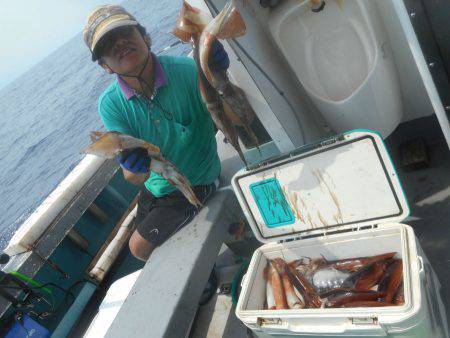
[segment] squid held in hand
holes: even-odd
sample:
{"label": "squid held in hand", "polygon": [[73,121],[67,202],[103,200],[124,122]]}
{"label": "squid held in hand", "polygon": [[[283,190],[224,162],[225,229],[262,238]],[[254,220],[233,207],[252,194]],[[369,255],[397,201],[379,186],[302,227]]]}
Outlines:
{"label": "squid held in hand", "polygon": [[230,82],[226,71],[212,71],[209,67],[209,55],[214,39],[228,39],[243,35],[245,31],[245,25],[233,2],[226,4],[225,8],[219,13],[215,19],[211,20],[197,8],[191,6],[184,1],[176,24],[172,32],[177,37],[184,42],[191,42],[193,46],[193,56],[197,66],[197,73],[201,95],[216,127],[222,132],[228,141],[238,153],[243,162],[247,164],[238,140],[238,133],[236,127],[243,127],[253,142],[257,147],[258,141],[250,126],[256,115],[249,103],[243,90]]}
{"label": "squid held in hand", "polygon": [[91,138],[92,144],[82,151],[85,153],[91,154],[106,158],[113,158],[124,150],[141,147],[147,150],[148,155],[151,159],[150,166],[150,170],[162,176],[172,185],[179,189],[188,200],[192,204],[197,207],[201,207],[202,203],[197,198],[188,179],[178,170],[174,164],[164,158],[160,151],[159,147],[140,139],[117,132],[103,132],[97,131],[91,133]]}

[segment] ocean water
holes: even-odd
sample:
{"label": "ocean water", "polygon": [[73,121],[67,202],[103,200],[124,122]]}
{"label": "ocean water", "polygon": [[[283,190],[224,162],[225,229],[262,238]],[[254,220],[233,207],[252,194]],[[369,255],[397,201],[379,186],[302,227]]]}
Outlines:
{"label": "ocean water", "polygon": [[[26,219],[77,164],[83,156],[80,152],[89,142],[89,131],[101,129],[102,125],[97,112],[97,99],[106,87],[114,80],[114,76],[106,74],[96,63],[91,62],[89,52],[83,41],[80,33],[27,72],[0,91],[0,112],[1,116],[0,135],[0,249],[3,250],[14,233]],[[182,1],[166,0],[152,1],[142,0],[129,0],[122,3],[147,29],[152,39],[152,51],[157,52],[178,41],[169,33],[176,20]],[[160,54],[185,55],[190,51],[189,46],[180,44]]]}

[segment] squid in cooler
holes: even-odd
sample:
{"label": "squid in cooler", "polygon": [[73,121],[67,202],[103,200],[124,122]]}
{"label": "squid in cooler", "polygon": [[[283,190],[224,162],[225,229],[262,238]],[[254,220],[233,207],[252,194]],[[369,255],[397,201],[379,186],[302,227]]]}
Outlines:
{"label": "squid in cooler", "polygon": [[312,259],[308,257],[304,257],[293,261],[287,264],[292,268],[298,270],[303,276],[309,280],[312,280],[314,274],[320,269],[325,268],[323,264],[323,260],[321,259]]}
{"label": "squid in cooler", "polygon": [[288,309],[288,306],[283,286],[282,280],[278,272],[269,261],[268,270],[268,283],[271,286],[275,304],[275,307],[277,310]]}
{"label": "squid in cooler", "polygon": [[374,286],[378,284],[384,273],[386,269],[386,261],[380,261],[382,262],[377,262],[367,265],[356,272],[352,274],[340,285],[344,288],[353,288],[357,290],[367,290]]}
{"label": "squid in cooler", "polygon": [[276,309],[276,307],[273,290],[272,284],[271,277],[269,274],[270,272],[270,268],[269,264],[265,267],[264,272],[264,277],[266,281],[266,298],[267,308],[268,310],[272,310]]}
{"label": "squid in cooler", "polygon": [[150,166],[150,170],[162,176],[171,184],[180,190],[190,203],[197,207],[201,207],[202,203],[198,199],[195,194],[188,179],[169,161],[164,158],[160,151],[159,147],[140,139],[117,132],[101,132],[97,131],[91,133],[91,138],[92,144],[82,151],[86,153],[108,158],[113,158],[118,155],[121,151],[138,147],[146,149],[148,154],[151,159]]}
{"label": "squid in cooler", "polygon": [[349,291],[340,291],[328,296],[326,303],[326,307],[338,307],[343,306],[349,303],[356,302],[377,301],[386,296],[386,292],[373,291],[370,290],[366,291],[362,291],[353,290]]}
{"label": "squid in cooler", "polygon": [[396,260],[389,266],[378,287],[378,291],[386,291],[385,302],[392,302],[401,285],[403,281],[403,264],[401,259]]}
{"label": "squid in cooler", "polygon": [[286,271],[288,276],[292,283],[299,292],[305,301],[306,305],[309,307],[318,308],[322,307],[323,303],[317,293],[307,279],[302,275],[294,268],[290,265],[287,265]]}
{"label": "squid in cooler", "polygon": [[287,273],[287,265],[285,261],[279,258],[277,258],[272,261],[272,264],[279,274],[281,278],[288,306],[291,309],[299,309],[305,307],[305,303],[303,299],[298,297],[295,291],[292,283]]}
{"label": "squid in cooler", "polygon": [[[280,295],[283,288],[288,308],[353,307],[376,307],[400,305],[404,303],[403,279],[402,274],[402,260],[393,258],[396,253],[392,252],[384,254],[368,257],[351,258],[333,261],[327,261],[324,257],[316,259],[303,258],[287,263],[281,258],[273,259],[267,268],[277,275]],[[267,289],[268,296],[272,290]]]}
{"label": "squid in cooler", "polygon": [[[304,258],[294,261],[288,264],[294,267],[309,280],[313,282],[314,286],[321,291],[334,287],[341,287],[345,279],[349,278],[346,282],[348,286],[352,286],[358,279],[362,278],[358,283],[357,288],[369,288],[375,284],[381,276],[382,272],[384,272],[385,262],[395,256],[394,252],[368,257],[349,258],[345,259],[330,261],[324,257],[314,259]],[[376,282],[369,287],[365,286],[371,282],[363,278],[374,278]],[[375,268],[375,271],[369,270],[363,276],[362,269],[368,269],[370,265],[371,269]],[[359,273],[351,276],[347,272]],[[371,265],[378,262],[383,262],[374,266]],[[353,284],[349,283],[353,280]]]}
{"label": "squid in cooler", "polygon": [[345,271],[354,272],[358,270],[363,267],[376,262],[388,260],[392,259],[396,254],[395,252],[392,252],[379,255],[366,257],[350,258],[343,259],[330,261],[323,257],[321,259],[317,259],[317,264],[322,267],[331,267],[341,271]]}
{"label": "squid in cooler", "polygon": [[349,274],[332,268],[323,268],[325,269],[320,269],[316,271],[312,277],[312,282],[314,287],[320,292],[322,292],[330,289],[337,288],[341,287],[345,280],[348,278]]}

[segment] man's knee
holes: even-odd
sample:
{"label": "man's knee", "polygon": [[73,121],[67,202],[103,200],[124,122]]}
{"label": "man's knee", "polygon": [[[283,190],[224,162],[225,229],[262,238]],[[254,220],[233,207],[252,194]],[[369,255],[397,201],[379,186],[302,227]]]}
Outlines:
{"label": "man's knee", "polygon": [[129,246],[130,250],[133,255],[134,256],[139,259],[145,261],[148,259],[154,248],[150,243],[146,240],[136,231],[135,230],[129,241]]}

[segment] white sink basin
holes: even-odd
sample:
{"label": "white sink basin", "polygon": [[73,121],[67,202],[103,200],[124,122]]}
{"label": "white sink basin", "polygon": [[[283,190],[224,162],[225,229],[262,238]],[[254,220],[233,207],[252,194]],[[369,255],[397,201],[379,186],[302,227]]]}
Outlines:
{"label": "white sink basin", "polygon": [[338,132],[358,128],[379,130],[386,137],[398,124],[402,116],[400,90],[392,55],[389,50],[389,44],[376,11],[367,9],[365,0],[348,0],[342,1],[328,0],[323,10],[317,13],[312,12],[309,1],[285,1],[271,11],[269,24],[272,36],[303,86],[331,126]]}

